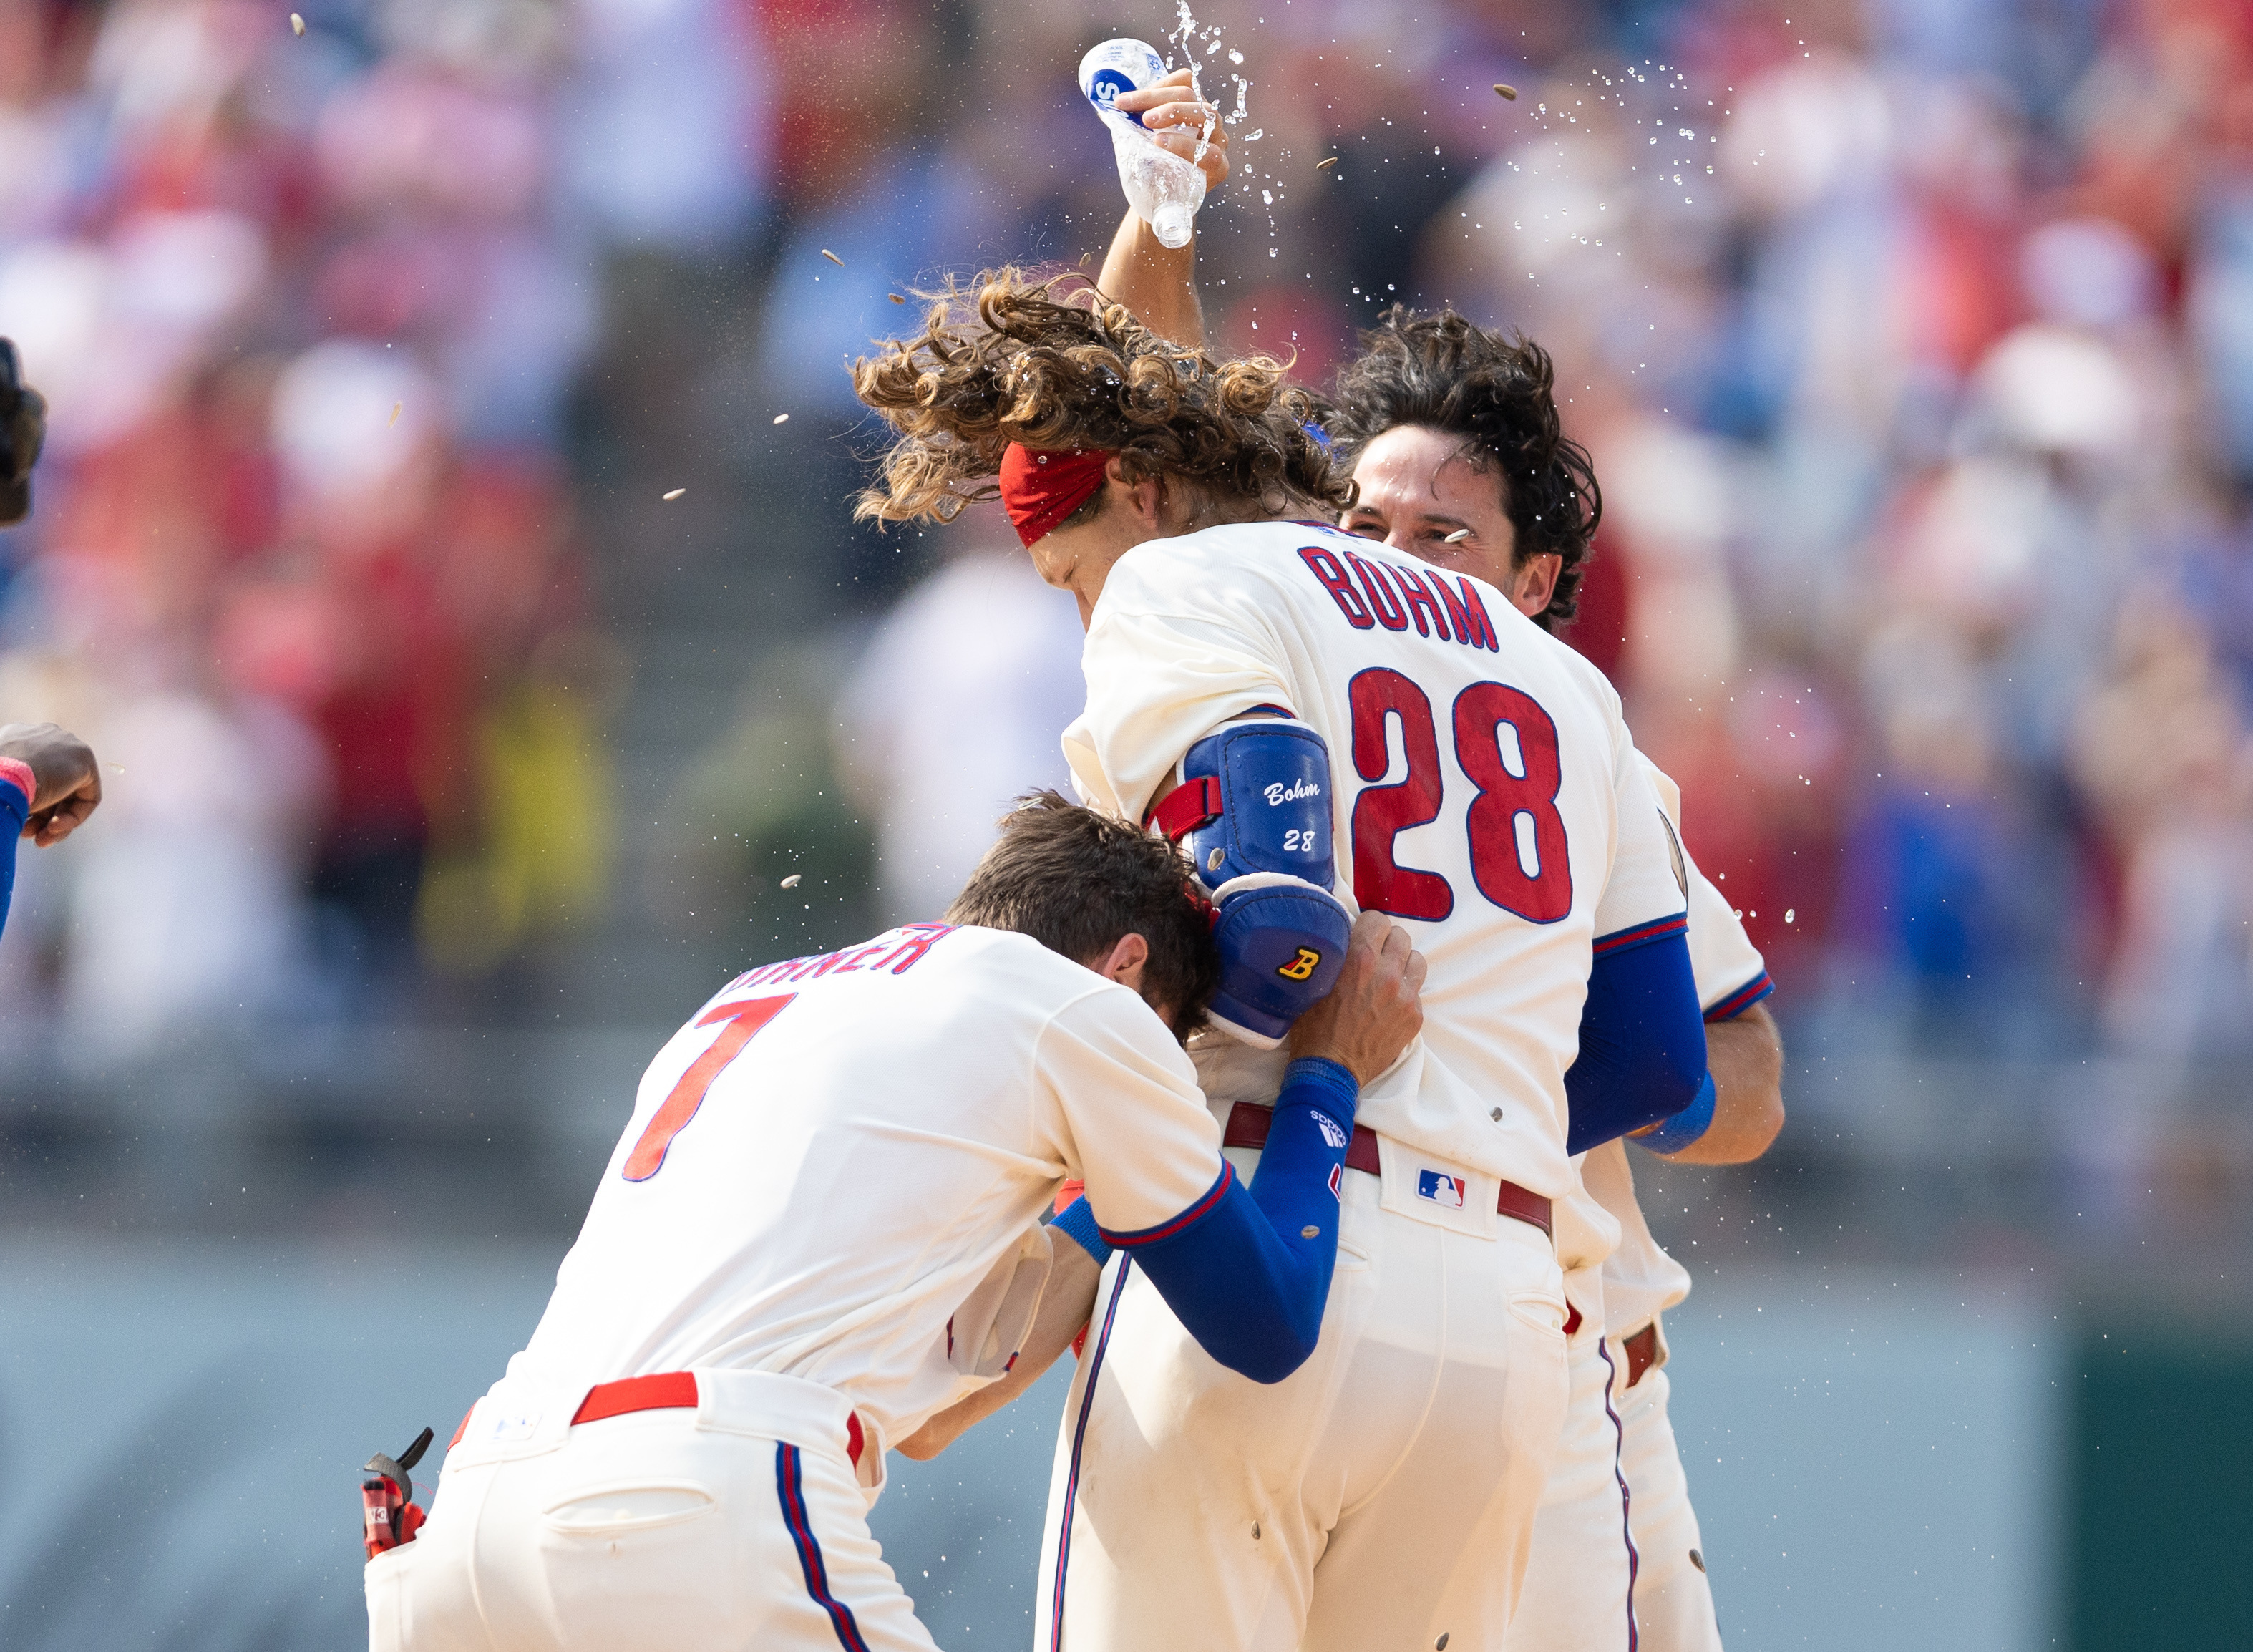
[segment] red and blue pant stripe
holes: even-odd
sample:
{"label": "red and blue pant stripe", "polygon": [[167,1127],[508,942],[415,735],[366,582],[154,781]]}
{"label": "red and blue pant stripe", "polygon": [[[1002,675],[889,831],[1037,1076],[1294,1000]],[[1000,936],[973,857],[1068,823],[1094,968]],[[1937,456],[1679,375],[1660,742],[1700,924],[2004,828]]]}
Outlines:
{"label": "red and blue pant stripe", "polygon": [[781,1509],[798,1554],[809,1596],[828,1616],[845,1652],[870,1652],[851,1609],[832,1594],[821,1549],[813,1533],[803,1489],[801,1453],[798,1446],[778,1441],[776,1461],[777,1488]]}

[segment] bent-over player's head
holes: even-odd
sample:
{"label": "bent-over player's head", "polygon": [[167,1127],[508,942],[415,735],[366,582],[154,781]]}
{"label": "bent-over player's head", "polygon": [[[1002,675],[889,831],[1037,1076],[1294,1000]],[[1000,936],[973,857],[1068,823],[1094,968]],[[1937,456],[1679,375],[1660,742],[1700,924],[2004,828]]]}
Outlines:
{"label": "bent-over player's head", "polygon": [[1070,802],[1051,790],[1029,793],[999,823],[1000,835],[945,915],[946,923],[1015,931],[1139,992],[1182,1040],[1203,1023],[1205,1007],[1217,986],[1219,965],[1207,912],[1189,891],[1189,868],[1176,847],[1162,837]]}
{"label": "bent-over player's head", "polygon": [[1350,530],[1489,582],[1545,629],[1556,630],[1573,617],[1586,558],[1601,512],[1601,495],[1588,455],[1562,432],[1551,357],[1531,340],[1482,329],[1452,310],[1423,316],[1397,305],[1363,338],[1364,352],[1339,374],[1329,428],[1353,472],[1359,496],[1343,520]]}
{"label": "bent-over player's head", "polygon": [[1134,544],[1217,524],[1299,513],[1334,514],[1351,502],[1353,490],[1309,425],[1322,409],[1314,396],[1286,384],[1287,366],[1259,356],[1227,361],[1162,339],[1077,276],[1036,280],[1006,268],[935,295],[920,335],[885,342],[879,354],[854,364],[856,394],[898,433],[878,481],[862,491],[855,512],[861,519],[951,521],[970,504],[1000,498],[1044,577],[1091,603],[1110,564]]}

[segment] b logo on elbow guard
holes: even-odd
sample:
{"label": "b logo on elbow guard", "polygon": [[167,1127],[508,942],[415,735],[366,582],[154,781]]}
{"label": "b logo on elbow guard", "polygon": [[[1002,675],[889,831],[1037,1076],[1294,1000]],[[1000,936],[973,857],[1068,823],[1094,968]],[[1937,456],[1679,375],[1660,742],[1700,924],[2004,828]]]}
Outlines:
{"label": "b logo on elbow guard", "polygon": [[1295,958],[1277,969],[1276,973],[1282,978],[1294,981],[1304,981],[1310,978],[1322,962],[1322,954],[1315,949],[1301,946],[1297,949]]}

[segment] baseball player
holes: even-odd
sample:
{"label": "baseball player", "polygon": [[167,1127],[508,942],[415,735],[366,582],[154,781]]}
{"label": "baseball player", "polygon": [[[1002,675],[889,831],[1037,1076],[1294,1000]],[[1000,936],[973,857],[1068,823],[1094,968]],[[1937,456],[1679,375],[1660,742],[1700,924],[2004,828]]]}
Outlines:
{"label": "baseball player", "polygon": [[[1545,1490],[1523,1601],[1510,1634],[1511,1650],[1639,1645],[1648,1652],[1719,1646],[1700,1541],[1667,1410],[1661,1311],[1686,1297],[1690,1278],[1654,1241],[1636,1201],[1626,1150],[1615,1142],[1596,1149],[1582,1164],[1583,1193],[1618,1223],[1620,1245],[1607,1257],[1579,1256],[1566,1281],[1573,1315],[1572,1397],[1560,1453]],[[1569,622],[1593,523],[1569,508],[1559,484],[1600,497],[1585,455],[1558,437],[1548,359],[1533,345],[1508,341],[1452,314],[1415,318],[1398,310],[1339,379],[1340,406],[1328,420],[1360,491],[1343,526],[1429,562],[1483,578],[1545,631]],[[1773,989],[1762,961],[1731,908],[1685,855],[1691,888],[1690,941],[1717,1094],[1713,1112],[1643,1145],[1690,1162],[1726,1165],[1758,1158],[1782,1126],[1781,1035],[1761,1000]],[[1194,278],[1195,244],[1166,249],[1127,213],[1098,283],[1163,336],[1200,344],[1203,327]],[[1199,129],[1210,112],[1175,79],[1118,100],[1155,129]],[[1530,489],[1481,454],[1517,450],[1547,430],[1566,461]],[[1671,780],[1652,770],[1654,783],[1678,828],[1678,796]],[[1582,1221],[1575,1230],[1601,1235],[1604,1223]]]}
{"label": "baseball player", "polygon": [[[1662,1312],[1686,1297],[1690,1277],[1654,1240],[1636,1202],[1625,1147],[1616,1140],[1593,1150],[1580,1166],[1584,1193],[1618,1222],[1619,1247],[1567,1272],[1566,1293],[1581,1316],[1573,1339],[1573,1394],[1560,1452],[1545,1489],[1520,1612],[1508,1631],[1508,1652],[1612,1647],[1673,1652],[1720,1646],[1696,1520],[1668,1412]],[[1330,428],[1354,466],[1361,493],[1343,521],[1352,532],[1489,581],[1545,631],[1571,619],[1586,542],[1545,532],[1548,502],[1510,486],[1507,465],[1483,457],[1510,449],[1531,401],[1545,400],[1551,365],[1536,345],[1503,338],[1450,313],[1420,317],[1396,309],[1340,376]],[[1717,1105],[1708,1119],[1674,1121],[1643,1139],[1645,1147],[1693,1163],[1748,1162],[1766,1150],[1782,1124],[1781,1036],[1762,1002],[1774,986],[1734,911],[1685,854],[1692,964],[1705,1015]],[[1653,768],[1653,783],[1678,830],[1679,795],[1671,780]]]}
{"label": "baseball player", "polygon": [[59,843],[85,821],[101,801],[99,765],[89,748],[80,739],[52,724],[0,724],[0,930],[4,927],[12,893],[17,840],[19,836],[45,848]]}
{"label": "baseball player", "polygon": [[1126,313],[1000,271],[855,371],[860,394],[901,433],[863,514],[942,520],[996,491],[1043,576],[1076,594],[1087,623],[1088,708],[1064,741],[1078,785],[1094,805],[1180,840],[1217,907],[1223,979],[1210,1013],[1245,1056],[1198,1066],[1244,1163],[1266,1141],[1280,1061],[1271,1052],[1329,966],[1356,904],[1411,924],[1431,962],[1423,1039],[1367,1091],[1343,1181],[1342,1259],[1316,1355],[1266,1398],[1208,1356],[1129,1258],[1108,1268],[1059,1446],[1037,1619],[1044,1648],[1475,1646],[1497,1642],[1513,1606],[1566,1397],[1566,1315],[1557,1257],[1611,1244],[1551,1231],[1584,1147],[1712,1105],[1671,832],[1601,674],[1475,579],[1447,577],[1304,516],[1336,513],[1351,498],[1273,362],[1220,361],[1165,344]]}
{"label": "baseball player", "polygon": [[[1219,1156],[1219,1134],[1175,1034],[1196,1024],[1217,974],[1208,909],[1189,893],[1173,847],[1048,793],[1017,811],[942,924],[913,924],[846,951],[758,967],[730,982],[659,1052],[537,1330],[457,1431],[428,1523],[367,1564],[372,1649],[926,1649],[933,1644],[866,1527],[889,1446],[1013,1367],[1050,1361],[1089,1311],[1099,1251],[1131,1255],[1215,1357],[1267,1393],[1312,1352],[1336,1252],[1341,1176],[1361,1081],[1390,1066],[1416,1033],[1421,965],[1403,932],[1372,917],[1357,931],[1334,992],[1301,1023],[1268,1157],[1247,1186]],[[1082,1177],[1087,1195],[1047,1230],[1036,1216],[1065,1175]]]}

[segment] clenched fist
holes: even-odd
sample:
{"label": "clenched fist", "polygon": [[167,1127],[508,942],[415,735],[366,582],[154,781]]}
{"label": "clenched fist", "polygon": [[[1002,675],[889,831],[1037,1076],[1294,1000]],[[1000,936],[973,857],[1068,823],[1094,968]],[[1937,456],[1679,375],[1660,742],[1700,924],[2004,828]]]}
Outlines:
{"label": "clenched fist", "polygon": [[98,806],[101,795],[99,765],[88,746],[76,736],[53,724],[0,724],[0,757],[22,761],[32,770],[37,791],[22,835],[43,847],[54,846],[74,831]]}

